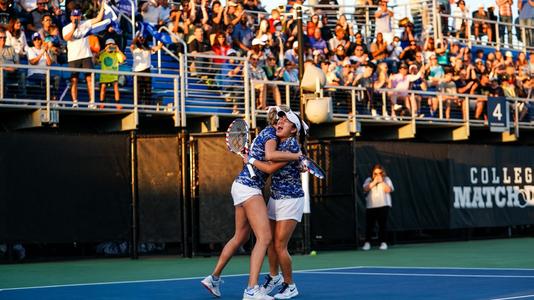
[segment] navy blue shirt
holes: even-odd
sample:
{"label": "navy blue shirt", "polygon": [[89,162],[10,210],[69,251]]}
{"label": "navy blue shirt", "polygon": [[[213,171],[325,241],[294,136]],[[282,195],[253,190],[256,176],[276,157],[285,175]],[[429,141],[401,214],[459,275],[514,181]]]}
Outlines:
{"label": "navy blue shirt", "polygon": [[[265,145],[267,141],[272,139],[276,140],[276,129],[272,126],[268,126],[259,133],[252,143],[249,153],[249,157],[255,158],[256,160],[265,161]],[[244,185],[254,188],[263,189],[266,180],[269,175],[254,167],[256,175],[255,179],[251,178],[246,165],[245,165],[240,173],[237,177],[235,181]]]}
{"label": "navy blue shirt", "polygon": [[[300,175],[299,161],[291,161],[272,175],[271,194],[271,198],[275,200],[284,199],[291,199],[304,197],[304,192],[302,188],[301,176]],[[280,143],[277,148],[278,151],[286,151],[294,153],[298,153],[300,151],[300,147],[296,138],[292,137]]]}

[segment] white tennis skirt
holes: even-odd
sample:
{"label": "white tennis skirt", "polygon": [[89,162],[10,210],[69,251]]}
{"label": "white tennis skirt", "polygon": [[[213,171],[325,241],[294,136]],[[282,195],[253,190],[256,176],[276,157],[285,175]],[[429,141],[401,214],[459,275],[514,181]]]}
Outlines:
{"label": "white tennis skirt", "polygon": [[260,195],[259,196],[263,197],[262,192],[260,189],[255,188],[244,185],[235,181],[234,181],[231,188],[231,194],[233,199],[234,205],[235,206],[242,205],[245,201],[254,196]]}
{"label": "white tennis skirt", "polygon": [[301,222],[304,206],[304,196],[299,198],[282,199],[276,200],[270,198],[267,206],[269,219],[277,221],[288,220],[296,220],[297,222]]}

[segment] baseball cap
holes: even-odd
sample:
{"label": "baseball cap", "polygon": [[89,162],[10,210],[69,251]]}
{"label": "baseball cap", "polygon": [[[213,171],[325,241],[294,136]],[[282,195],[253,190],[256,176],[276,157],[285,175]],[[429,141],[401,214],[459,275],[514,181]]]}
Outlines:
{"label": "baseball cap", "polygon": [[73,11],[72,9],[71,16],[76,16],[74,17],[81,16],[81,11],[78,9],[74,9]]}
{"label": "baseball cap", "polygon": [[309,127],[308,126],[305,122],[300,120],[300,119],[297,114],[292,111],[285,112],[279,108],[277,106],[277,113],[279,117],[281,117],[286,116],[289,121],[294,124],[298,132],[300,132],[301,128],[301,121],[304,126],[304,131],[307,133]]}
{"label": "baseball cap", "polygon": [[513,57],[513,55],[511,51],[506,51],[505,54],[506,57]]}
{"label": "baseball cap", "polygon": [[252,44],[253,46],[256,45],[265,45],[265,43],[260,40],[261,39],[255,38],[252,40]]}
{"label": "baseball cap", "polygon": [[300,47],[299,46],[298,41],[295,41],[293,44],[293,49]]}
{"label": "baseball cap", "polygon": [[233,55],[237,55],[237,51],[235,49],[231,48],[227,51],[226,55],[228,56]]}
{"label": "baseball cap", "polygon": [[111,44],[115,44],[115,41],[111,38],[110,38],[105,41],[105,45]]}
{"label": "baseball cap", "polygon": [[32,40],[37,39],[37,38],[42,39],[41,35],[37,32],[35,32],[32,36]]}

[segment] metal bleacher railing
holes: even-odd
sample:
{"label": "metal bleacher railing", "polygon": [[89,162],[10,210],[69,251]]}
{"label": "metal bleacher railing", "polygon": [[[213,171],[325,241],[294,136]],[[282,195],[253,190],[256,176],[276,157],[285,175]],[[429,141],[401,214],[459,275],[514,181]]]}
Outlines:
{"label": "metal bleacher railing", "polygon": [[[56,112],[78,110],[90,113],[113,112],[126,112],[133,113],[136,127],[139,122],[139,114],[157,114],[174,116],[175,126],[186,126],[186,116],[240,116],[250,121],[254,129],[257,124],[257,118],[264,118],[265,111],[256,109],[258,93],[254,87],[258,84],[267,84],[267,106],[276,104],[272,96],[272,92],[275,86],[280,92],[282,102],[289,105],[295,110],[299,109],[298,84],[279,81],[250,81],[249,63],[245,58],[217,56],[210,53],[187,53],[186,43],[166,28],[162,27],[159,31],[165,31],[175,38],[184,48],[184,53],[177,54],[166,48],[158,53],[158,64],[152,73],[114,72],[75,69],[60,67],[40,67],[25,65],[0,65],[0,108],[21,109],[33,108],[43,110],[43,120],[53,124]],[[436,92],[414,91],[402,91],[409,94],[410,107],[416,107],[420,98],[423,117],[414,110],[400,114],[396,119],[391,117],[391,97],[397,90],[380,89],[373,92],[374,100],[377,106],[378,115],[371,115],[369,103],[366,99],[366,90],[360,87],[326,86],[322,91],[323,95],[332,98],[334,121],[350,120],[355,124],[359,122],[388,123],[422,125],[442,125],[467,124],[467,126],[484,126],[484,121],[474,119],[474,110],[477,100],[484,96],[458,94],[453,95]],[[406,16],[413,20],[417,17],[424,30],[423,35],[434,35],[437,41],[442,35],[440,19],[433,16],[448,17],[449,15],[440,14],[430,1],[421,1],[414,3],[393,7],[395,14],[394,29],[399,31],[398,20]],[[354,6],[314,6],[307,9],[337,15],[328,19],[335,21],[340,14],[345,14],[357,29],[370,34],[374,29],[372,23],[374,6],[363,7],[365,11],[365,19],[354,18]],[[115,74],[121,77],[121,111],[112,103],[99,104],[98,99],[99,89],[96,85],[98,74]],[[40,82],[28,82],[28,96],[22,98],[17,92],[18,86],[13,76],[2,76],[4,69],[11,67],[26,71],[30,69],[46,70],[45,79]],[[72,107],[73,102],[64,100],[70,98],[68,78],[71,72],[87,72],[91,73],[93,86],[88,87],[81,81],[79,85],[79,107]],[[152,79],[152,99],[143,100],[140,96],[136,78],[148,76]],[[518,120],[518,103],[525,103],[529,108],[531,99],[509,98],[512,109],[512,120]],[[533,128],[531,121],[532,112],[526,118],[515,122],[515,128]],[[438,109],[435,115],[430,115],[427,103],[430,98],[437,99]],[[446,109],[449,101],[443,99],[454,99],[450,112],[450,118],[446,118]],[[56,92],[52,90],[51,85],[56,75],[60,78]],[[522,46],[525,51],[529,46],[515,38],[513,46]],[[94,94],[95,104],[88,102],[88,91]],[[456,106],[454,102],[460,103],[461,98],[470,105]],[[517,30],[524,30],[529,28],[514,25]],[[107,95],[112,95],[112,89],[108,87]],[[499,46],[499,35],[494,42]],[[420,14],[414,18],[414,11]],[[227,75],[229,71],[233,71],[231,76]],[[496,22],[495,26],[504,24]]]}

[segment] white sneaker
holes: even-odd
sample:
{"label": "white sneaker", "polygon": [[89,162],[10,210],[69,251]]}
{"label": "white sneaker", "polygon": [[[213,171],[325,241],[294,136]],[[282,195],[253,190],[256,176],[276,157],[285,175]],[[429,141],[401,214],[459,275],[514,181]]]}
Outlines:
{"label": "white sneaker", "polygon": [[273,300],[274,298],[268,295],[267,295],[262,291],[261,290],[258,285],[257,285],[252,288],[246,288],[244,291],[243,296],[243,300]]}
{"label": "white sneaker", "polygon": [[265,277],[265,282],[262,284],[261,289],[265,294],[269,294],[276,288],[282,285],[284,281],[283,276],[279,274],[273,277],[269,274],[268,273]]}
{"label": "white sneaker", "polygon": [[371,115],[372,117],[376,117],[377,116],[377,112],[376,109],[371,109]]}
{"label": "white sneaker", "polygon": [[396,104],[393,105],[393,110],[396,111],[402,109],[402,105]]}
{"label": "white sneaker", "polygon": [[209,275],[201,281],[201,284],[212,294],[216,297],[220,297],[221,295],[220,290],[220,286],[223,281],[219,278],[219,280],[214,280],[212,276],[213,275]]}
{"label": "white sneaker", "polygon": [[295,284],[290,284],[284,283],[283,282],[282,287],[278,294],[274,295],[274,299],[290,299],[297,296],[299,294]]}
{"label": "white sneaker", "polygon": [[366,251],[370,250],[371,247],[369,242],[366,242],[362,248],[362,250]]}
{"label": "white sneaker", "polygon": [[383,241],[380,245],[379,249],[382,250],[387,250],[388,248],[387,244],[384,242]]}

